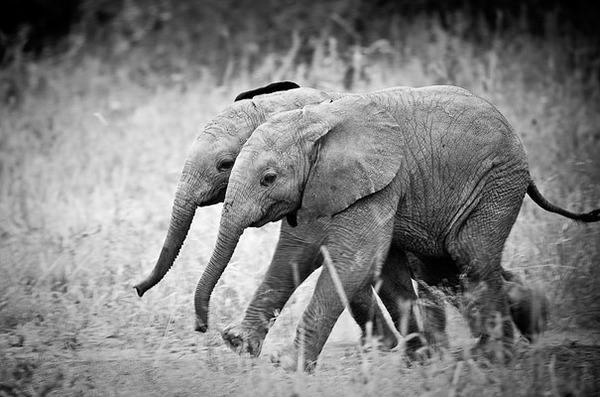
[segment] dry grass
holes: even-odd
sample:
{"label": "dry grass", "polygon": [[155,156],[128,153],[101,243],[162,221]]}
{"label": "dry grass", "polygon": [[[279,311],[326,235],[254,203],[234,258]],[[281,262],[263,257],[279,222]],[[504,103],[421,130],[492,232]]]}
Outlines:
{"label": "dry grass", "polygon": [[[17,106],[0,107],[0,347],[2,359],[0,393],[75,395],[167,394],[256,395],[559,395],[568,390],[584,395],[598,391],[598,343],[551,341],[536,347],[519,346],[519,356],[507,367],[447,355],[424,365],[408,365],[400,354],[360,351],[355,344],[328,347],[316,375],[291,375],[273,369],[267,358],[254,360],[240,358],[226,351],[217,331],[242,314],[270,260],[278,231],[277,225],[247,231],[212,297],[210,333],[203,335],[192,333],[192,291],[212,251],[221,206],[199,210],[182,253],[164,281],[139,300],[130,287],[153,267],[164,237],[174,192],[187,148],[197,132],[241,90],[282,77],[317,87],[344,91],[346,65],[331,39],[313,44],[320,54],[310,65],[290,65],[289,54],[266,56],[263,65],[217,87],[211,77],[188,79],[184,76],[138,75],[138,70],[127,63],[109,64],[91,56],[62,60],[50,59],[28,63],[28,81]],[[487,50],[455,39],[436,25],[425,45],[396,48],[384,41],[353,50],[356,71],[351,83],[356,92],[398,85],[459,84],[494,102],[518,131],[528,152],[534,176],[544,194],[559,205],[579,211],[600,207],[600,111],[600,84],[564,59],[562,43],[523,38],[516,41],[498,38]],[[600,324],[600,250],[599,225],[580,225],[541,211],[527,199],[505,250],[505,266],[521,271],[529,282],[546,289],[552,305],[552,332],[577,339]],[[310,291],[310,283],[302,287],[281,314],[265,344],[265,352],[290,341]],[[450,325],[455,348],[464,332],[457,319]]]}

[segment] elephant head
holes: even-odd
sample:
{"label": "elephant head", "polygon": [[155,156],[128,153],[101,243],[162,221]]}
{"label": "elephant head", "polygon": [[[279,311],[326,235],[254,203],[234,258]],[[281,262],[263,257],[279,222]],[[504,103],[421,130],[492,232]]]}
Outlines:
{"label": "elephant head", "polygon": [[157,262],[151,273],[146,279],[134,286],[137,293],[140,297],[160,281],[172,266],[182,246],[190,227],[197,207],[212,205],[223,201],[230,173],[242,143],[258,125],[258,117],[250,117],[251,112],[255,112],[250,101],[242,101],[231,106],[215,118],[197,137],[189,150],[175,195],[170,222],[165,240]]}
{"label": "elephant head", "polygon": [[302,222],[310,222],[320,218],[331,217],[344,210],[358,200],[385,188],[397,174],[402,160],[400,153],[399,125],[388,112],[367,98],[355,96],[340,99],[331,103],[309,106],[302,109],[281,113],[260,126],[253,134],[241,151],[232,170],[225,198],[216,245],[212,256],[197,286],[195,295],[196,331],[204,332],[207,328],[209,299],[213,289],[228,263],[245,228],[256,227],[285,218],[293,226],[297,219]]}
{"label": "elephant head", "polygon": [[214,118],[203,130],[194,141],[189,151],[175,196],[169,228],[158,260],[150,275],[134,287],[140,297],[160,281],[172,266],[181,248],[189,230],[197,207],[212,205],[223,201],[230,173],[241,147],[256,128],[270,116],[279,112],[298,108],[309,103],[319,103],[330,98],[332,94],[308,88],[299,88],[297,84],[290,82],[279,82],[240,94],[234,103]]}

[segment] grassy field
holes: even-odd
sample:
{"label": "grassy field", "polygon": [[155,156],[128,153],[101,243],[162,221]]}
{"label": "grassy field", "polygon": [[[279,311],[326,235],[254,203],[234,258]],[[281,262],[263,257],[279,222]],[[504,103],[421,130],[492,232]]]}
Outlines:
{"label": "grassy field", "polygon": [[406,363],[401,353],[359,349],[356,328],[348,318],[340,322],[314,375],[285,373],[269,364],[268,353],[290,341],[311,291],[311,282],[302,287],[280,315],[265,344],[265,353],[259,359],[239,358],[224,347],[218,331],[241,316],[271,258],[279,226],[275,224],[246,231],[233,259],[212,296],[211,329],[205,336],[192,331],[193,289],[213,249],[221,206],[200,209],[179,259],[162,282],[139,300],[131,287],[152,269],[166,232],[172,201],[187,148],[201,128],[241,91],[285,77],[306,86],[343,91],[350,85],[355,92],[394,86],[450,83],[466,87],[494,103],[517,130],[526,148],[535,180],[546,197],[563,207],[584,212],[600,206],[600,86],[598,74],[565,53],[571,43],[530,38],[496,38],[488,47],[462,42],[435,26],[422,31],[432,35],[418,45],[393,46],[383,40],[353,51],[354,73],[348,82],[347,65],[331,40],[316,41],[312,64],[290,64],[288,54],[269,54],[258,68],[229,76],[221,86],[209,72],[172,72],[146,67],[144,56],[132,53],[126,62],[112,63],[87,54],[23,61],[2,71],[1,79],[15,89],[0,109],[0,395],[242,395],[287,396],[372,395],[393,396],[598,395],[600,386],[600,224],[582,225],[542,211],[527,198],[505,250],[504,266],[517,270],[529,283],[545,289],[552,306],[550,331],[535,347],[520,341],[517,356],[507,367],[461,357],[455,350],[469,342],[462,319],[451,311],[452,350],[424,365]]}

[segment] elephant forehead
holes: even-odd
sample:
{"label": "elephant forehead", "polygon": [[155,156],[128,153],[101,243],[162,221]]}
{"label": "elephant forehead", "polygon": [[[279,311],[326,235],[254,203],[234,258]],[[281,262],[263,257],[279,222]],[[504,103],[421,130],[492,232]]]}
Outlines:
{"label": "elephant forehead", "polygon": [[243,123],[236,123],[231,119],[220,117],[219,118],[213,119],[210,123],[206,125],[199,137],[203,137],[208,140],[217,140],[229,137],[233,137],[237,136],[239,132],[243,129]]}
{"label": "elephant forehead", "polygon": [[245,104],[237,103],[220,113],[211,121],[205,127],[202,134],[207,136],[211,136],[218,139],[224,136],[228,136],[247,139],[254,129],[253,122],[252,122],[255,117],[256,110],[250,109]]}
{"label": "elephant forehead", "polygon": [[260,131],[256,131],[253,135],[248,141],[247,145],[250,150],[257,151],[265,151],[272,148],[276,145],[278,145],[282,138],[282,134],[274,134],[269,131],[269,133],[260,133]]}
{"label": "elephant forehead", "polygon": [[218,136],[210,134],[200,134],[193,143],[191,150],[192,154],[206,156],[218,155],[224,153],[228,153],[237,154],[242,146],[243,144],[237,136],[225,135]]}
{"label": "elephant forehead", "polygon": [[238,157],[236,163],[244,164],[248,167],[256,166],[265,165],[273,158],[273,151],[266,148],[259,148],[246,146],[242,151]]}
{"label": "elephant forehead", "polygon": [[260,161],[264,165],[283,166],[297,158],[300,146],[296,138],[295,140],[292,133],[286,136],[270,137],[264,137],[257,139],[248,142],[244,148],[248,153],[247,158],[255,163]]}
{"label": "elephant forehead", "polygon": [[282,112],[274,116],[258,127],[252,135],[252,139],[263,142],[270,143],[277,142],[292,137],[294,133],[302,123],[302,110],[300,109]]}
{"label": "elephant forehead", "polygon": [[284,153],[289,151],[293,151],[295,147],[301,145],[301,139],[304,135],[297,126],[285,126],[280,124],[274,126],[268,130],[256,131],[248,141],[247,147],[248,146],[258,151],[271,150],[278,153]]}

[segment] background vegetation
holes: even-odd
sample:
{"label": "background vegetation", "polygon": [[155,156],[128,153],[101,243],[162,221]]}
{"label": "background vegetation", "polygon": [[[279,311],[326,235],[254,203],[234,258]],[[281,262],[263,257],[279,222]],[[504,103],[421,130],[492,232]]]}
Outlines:
{"label": "background vegetation", "polygon": [[[360,351],[350,320],[343,320],[336,336],[347,344],[331,344],[316,375],[290,375],[273,369],[266,357],[255,360],[238,358],[224,348],[217,330],[240,317],[270,260],[279,225],[246,231],[234,259],[212,296],[211,330],[206,336],[192,333],[192,291],[211,253],[221,206],[199,210],[183,252],[163,282],[139,300],[130,287],[153,267],[166,231],[173,195],[189,143],[205,124],[243,90],[284,78],[307,86],[340,91],[366,91],[397,85],[459,84],[490,100],[512,123],[526,147],[533,174],[546,198],[577,212],[600,207],[600,47],[594,31],[598,7],[584,1],[516,2],[449,1],[439,8],[433,1],[392,2],[380,1],[297,2],[293,1],[203,1],[84,0],[59,2],[3,2],[0,23],[0,307],[0,395],[174,394],[227,395],[538,395],[591,395],[600,391],[597,329],[600,324],[600,226],[582,225],[542,211],[527,198],[505,250],[504,264],[547,292],[552,307],[551,330],[537,346],[519,345],[518,356],[506,367],[448,355],[424,365],[407,365],[400,352]],[[263,357],[290,339],[312,287],[303,286],[280,316],[265,345]],[[454,349],[468,343],[460,318],[454,314],[450,329]]]}

